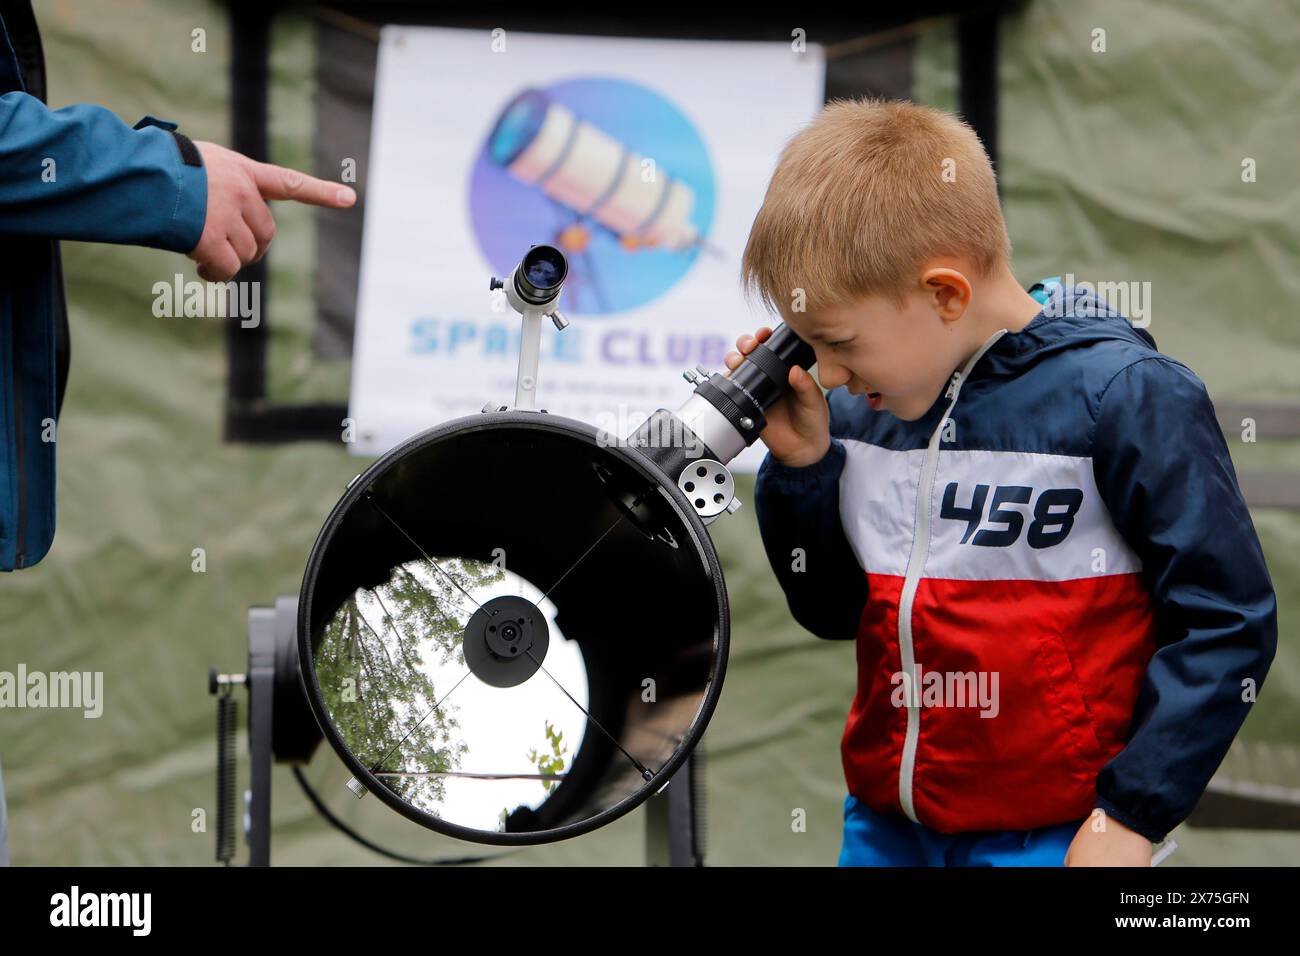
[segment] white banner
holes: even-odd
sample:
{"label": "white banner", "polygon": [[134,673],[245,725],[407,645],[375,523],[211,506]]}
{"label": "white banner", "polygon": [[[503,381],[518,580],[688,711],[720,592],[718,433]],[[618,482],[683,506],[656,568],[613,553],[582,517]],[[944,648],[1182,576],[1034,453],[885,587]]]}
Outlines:
{"label": "white banner", "polygon": [[[744,244],[782,146],[822,108],[825,70],[820,47],[798,52],[787,43],[651,40],[389,26],[382,31],[377,73],[350,407],[357,454],[379,454],[413,434],[448,419],[479,412],[487,401],[513,406],[521,320],[488,281],[506,276],[532,244],[550,243],[565,251],[570,269],[559,306],[572,323],[564,331],[544,321],[536,405],[625,437],[658,407],[677,409],[693,390],[680,373],[697,364],[719,372],[738,335],[778,320],[746,306],[738,282]],[[755,471],[765,449],[758,442],[731,464],[738,471]]]}

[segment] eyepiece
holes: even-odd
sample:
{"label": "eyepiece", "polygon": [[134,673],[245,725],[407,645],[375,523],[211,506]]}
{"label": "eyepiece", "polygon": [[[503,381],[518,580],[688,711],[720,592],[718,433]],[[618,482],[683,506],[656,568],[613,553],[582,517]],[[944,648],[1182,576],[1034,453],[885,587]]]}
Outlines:
{"label": "eyepiece", "polygon": [[786,367],[787,371],[796,364],[805,369],[810,368],[816,361],[814,348],[796,335],[788,325],[780,324],[759,348],[764,348],[776,355]]}
{"label": "eyepiece", "polygon": [[730,378],[761,411],[767,409],[789,390],[788,377],[790,369],[796,364],[807,370],[816,362],[814,349],[796,335],[788,325],[780,324],[766,340],[757,345],[734,370]]}
{"label": "eyepiece", "polygon": [[549,245],[534,245],[526,254],[514,274],[515,289],[521,298],[532,305],[542,306],[551,303],[556,297],[567,275],[567,261],[561,250]]}
{"label": "eyepiece", "polygon": [[[795,364],[807,370],[816,362],[815,350],[784,324],[775,329],[765,342],[758,344],[729,375],[715,372],[697,384],[694,394],[675,413],[661,408],[634,432],[629,441],[674,479],[690,461],[685,447],[702,443],[705,456],[725,464],[758,439],[767,422],[763,412],[789,391],[789,371]],[[690,440],[664,442],[661,436],[686,434]]]}

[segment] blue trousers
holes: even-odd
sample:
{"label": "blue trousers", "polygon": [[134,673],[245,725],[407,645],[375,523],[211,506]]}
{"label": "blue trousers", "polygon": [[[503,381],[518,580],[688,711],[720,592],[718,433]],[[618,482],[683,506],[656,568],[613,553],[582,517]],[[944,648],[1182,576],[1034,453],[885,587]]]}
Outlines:
{"label": "blue trousers", "polygon": [[851,794],[845,798],[843,841],[838,866],[1063,866],[1065,854],[1084,819],[1025,831],[981,831],[947,834],[935,831],[900,814],[883,814],[872,810]]}

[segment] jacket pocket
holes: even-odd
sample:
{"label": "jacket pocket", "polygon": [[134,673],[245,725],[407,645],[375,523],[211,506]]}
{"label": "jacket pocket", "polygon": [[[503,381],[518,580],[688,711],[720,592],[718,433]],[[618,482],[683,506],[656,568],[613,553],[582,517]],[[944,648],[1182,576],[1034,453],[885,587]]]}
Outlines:
{"label": "jacket pocket", "polygon": [[1086,695],[1068,648],[1058,632],[1046,628],[1042,634],[1044,661],[1050,661],[1050,673],[1054,674],[1051,687],[1044,690],[1055,699],[1063,725],[1069,731],[1069,738],[1075,742],[1078,755],[1094,773],[1108,758],[1097,732],[1097,725]]}

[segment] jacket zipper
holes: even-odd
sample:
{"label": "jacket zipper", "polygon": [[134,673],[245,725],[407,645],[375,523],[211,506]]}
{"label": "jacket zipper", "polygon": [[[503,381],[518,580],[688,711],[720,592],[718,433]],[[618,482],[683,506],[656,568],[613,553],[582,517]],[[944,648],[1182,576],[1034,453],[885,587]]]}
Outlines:
{"label": "jacket zipper", "polygon": [[10,365],[14,373],[13,380],[14,451],[17,507],[14,532],[15,546],[14,569],[23,568],[23,554],[25,543],[26,482],[24,444],[25,416],[22,387],[22,371],[20,367],[20,347],[17,316],[11,316],[11,350]]}
{"label": "jacket zipper", "polygon": [[989,348],[1009,330],[1001,328],[987,339],[960,371],[954,372],[945,396],[951,399],[940,421],[930,436],[917,493],[914,536],[899,604],[898,635],[902,673],[907,675],[905,686],[912,692],[904,697],[907,705],[907,727],[900,761],[899,798],[902,810],[911,821],[919,823],[913,803],[912,781],[916,752],[919,740],[919,718],[920,690],[917,686],[911,620],[915,595],[929,550],[931,501],[942,432],[957,401],[961,387],[973,367]]}

